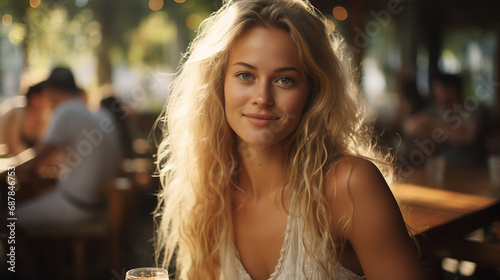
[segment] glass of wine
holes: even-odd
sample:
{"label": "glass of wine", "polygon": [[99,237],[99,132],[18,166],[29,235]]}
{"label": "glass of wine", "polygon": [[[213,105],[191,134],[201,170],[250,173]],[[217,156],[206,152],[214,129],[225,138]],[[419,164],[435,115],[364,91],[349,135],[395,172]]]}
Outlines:
{"label": "glass of wine", "polygon": [[168,275],[168,271],[166,269],[153,267],[144,267],[142,268],[137,268],[127,271],[126,276],[126,280],[167,280],[169,279]]}

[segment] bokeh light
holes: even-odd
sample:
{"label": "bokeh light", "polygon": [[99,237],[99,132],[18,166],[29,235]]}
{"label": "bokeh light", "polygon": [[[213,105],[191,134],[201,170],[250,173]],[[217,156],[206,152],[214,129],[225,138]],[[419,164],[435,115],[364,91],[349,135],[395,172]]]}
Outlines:
{"label": "bokeh light", "polygon": [[163,7],[164,3],[164,1],[162,0],[150,0],[149,3],[149,8],[154,11],[158,11],[159,10]]}
{"label": "bokeh light", "polygon": [[203,20],[203,19],[199,14],[193,13],[194,14],[190,14],[186,19],[186,25],[189,29],[194,30],[198,29],[199,26]]}
{"label": "bokeh light", "polygon": [[26,27],[25,25],[21,23],[16,23],[18,24],[12,24],[12,26],[9,31],[8,36],[10,42],[15,45],[19,45],[24,39],[26,35]]}
{"label": "bokeh light", "polygon": [[101,25],[100,23],[96,21],[93,21],[89,23],[87,27],[88,39],[88,43],[92,46],[98,46],[101,42],[102,38],[101,29]]}
{"label": "bokeh light", "polygon": [[342,21],[348,18],[348,14],[345,8],[341,6],[336,6],[333,10],[333,15],[337,20]]}
{"label": "bokeh light", "polygon": [[177,3],[183,3],[187,0],[173,0]]}
{"label": "bokeh light", "polygon": [[34,8],[38,7],[41,3],[41,0],[30,0],[30,6]]}
{"label": "bokeh light", "polygon": [[8,26],[11,25],[13,20],[12,15],[8,14],[5,14],[2,18],[2,23],[4,26]]}

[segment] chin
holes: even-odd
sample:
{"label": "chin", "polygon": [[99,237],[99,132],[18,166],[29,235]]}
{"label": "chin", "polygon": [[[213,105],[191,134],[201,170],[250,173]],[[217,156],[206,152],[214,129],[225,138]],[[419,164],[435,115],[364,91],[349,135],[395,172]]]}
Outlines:
{"label": "chin", "polygon": [[238,136],[241,142],[254,146],[263,148],[268,147],[274,145],[282,140],[282,135],[280,135],[274,132],[270,129],[264,129],[260,131],[249,134],[251,135],[246,135],[242,137]]}

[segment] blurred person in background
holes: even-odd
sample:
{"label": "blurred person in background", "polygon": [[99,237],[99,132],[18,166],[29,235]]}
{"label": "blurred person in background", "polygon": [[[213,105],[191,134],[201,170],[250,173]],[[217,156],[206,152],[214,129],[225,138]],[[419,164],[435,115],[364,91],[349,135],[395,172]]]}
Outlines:
{"label": "blurred person in background", "polygon": [[399,99],[398,116],[394,124],[396,132],[391,140],[392,144],[399,147],[397,151],[399,156],[407,157],[412,150],[417,148],[414,142],[414,138],[407,135],[403,132],[403,127],[407,120],[422,112],[426,105],[426,101],[422,96],[419,91],[415,80],[410,79],[408,80],[404,80],[399,87]]}
{"label": "blurred person in background", "polygon": [[132,142],[132,133],[130,130],[130,125],[127,121],[128,113],[122,102],[113,96],[110,96],[105,98],[100,101],[100,110],[96,113],[101,115],[102,117],[109,118],[113,120],[117,128],[121,145],[123,149],[123,154],[125,158],[134,158],[134,154]]}
{"label": "blurred person in background", "polygon": [[[434,152],[444,155],[448,163],[452,165],[471,166],[484,164],[485,158],[485,153],[483,147],[483,127],[486,120],[486,112],[476,99],[465,100],[462,86],[462,80],[458,75],[440,74],[432,81],[433,104],[408,118],[404,124],[404,131],[407,136],[421,139],[439,139],[438,143],[434,143],[436,148]],[[439,138],[435,136],[439,134]]]}
{"label": "blurred person in background", "polygon": [[111,118],[91,113],[87,108],[81,97],[81,90],[77,87],[72,73],[69,69],[59,67],[54,69],[47,80],[42,83],[43,93],[49,100],[54,109],[51,122],[35,157],[31,160],[21,165],[16,168],[16,176],[21,183],[36,176],[41,163],[55,153],[60,152],[64,154],[59,165],[59,173],[55,187],[43,194],[18,203],[15,211],[20,227],[29,226],[59,224],[70,224],[82,222],[102,214],[105,208],[103,195],[100,190],[100,185],[103,181],[115,177],[121,166],[122,156],[121,144],[116,126]]}
{"label": "blurred person in background", "polygon": [[419,112],[426,107],[426,100],[422,96],[419,91],[415,80],[407,80],[402,83],[401,87],[399,113],[400,118],[405,119]]}
{"label": "blurred person in background", "polygon": [[42,94],[42,82],[30,87],[26,93],[26,107],[21,107],[13,108],[0,117],[0,144],[5,144],[7,148],[7,152],[2,156],[13,157],[30,148],[35,148],[37,144],[41,139],[50,120],[51,110],[48,98]]}

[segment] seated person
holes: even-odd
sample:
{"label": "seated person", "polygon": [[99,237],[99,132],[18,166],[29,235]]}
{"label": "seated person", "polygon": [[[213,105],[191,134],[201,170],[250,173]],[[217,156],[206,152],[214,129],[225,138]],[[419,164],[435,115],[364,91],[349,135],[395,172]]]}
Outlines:
{"label": "seated person", "polygon": [[432,85],[434,104],[408,118],[404,125],[404,132],[408,136],[420,139],[433,139],[433,133],[439,130],[443,136],[439,138],[445,141],[442,143],[436,143],[436,152],[445,155],[446,159],[449,164],[467,166],[484,164],[484,153],[482,149],[482,126],[485,119],[485,112],[481,105],[476,103],[477,106],[471,106],[464,101],[461,79],[456,75],[446,75],[442,74],[435,78]]}
{"label": "seated person", "polygon": [[26,94],[26,98],[27,102],[25,107],[21,107],[13,108],[2,116],[0,122],[0,143],[5,144],[7,148],[5,156],[11,157],[19,154],[29,148],[34,148],[42,136],[46,129],[47,125],[50,120],[50,108],[48,100],[46,96],[42,95],[42,84],[40,83],[30,87]]}
{"label": "seated person", "polygon": [[122,102],[113,96],[105,98],[100,101],[100,110],[96,113],[106,117],[112,119],[116,125],[123,150],[124,158],[134,158],[134,153],[132,143],[132,133],[129,129],[130,125],[127,119],[128,113],[125,108]]}
{"label": "seated person", "polygon": [[65,156],[59,166],[60,170],[57,185],[50,191],[37,197],[19,203],[16,212],[17,222],[21,226],[77,223],[95,217],[104,210],[104,198],[100,191],[99,186],[104,180],[113,178],[119,169],[122,157],[120,143],[115,125],[111,119],[102,117],[90,112],[80,97],[80,91],[75,84],[73,76],[70,70],[65,68],[55,68],[49,78],[43,84],[43,94],[48,97],[54,109],[52,120],[38,152],[33,159],[16,168],[16,173],[18,180],[22,181],[32,177],[36,173],[39,163],[56,152],[63,151]]}

